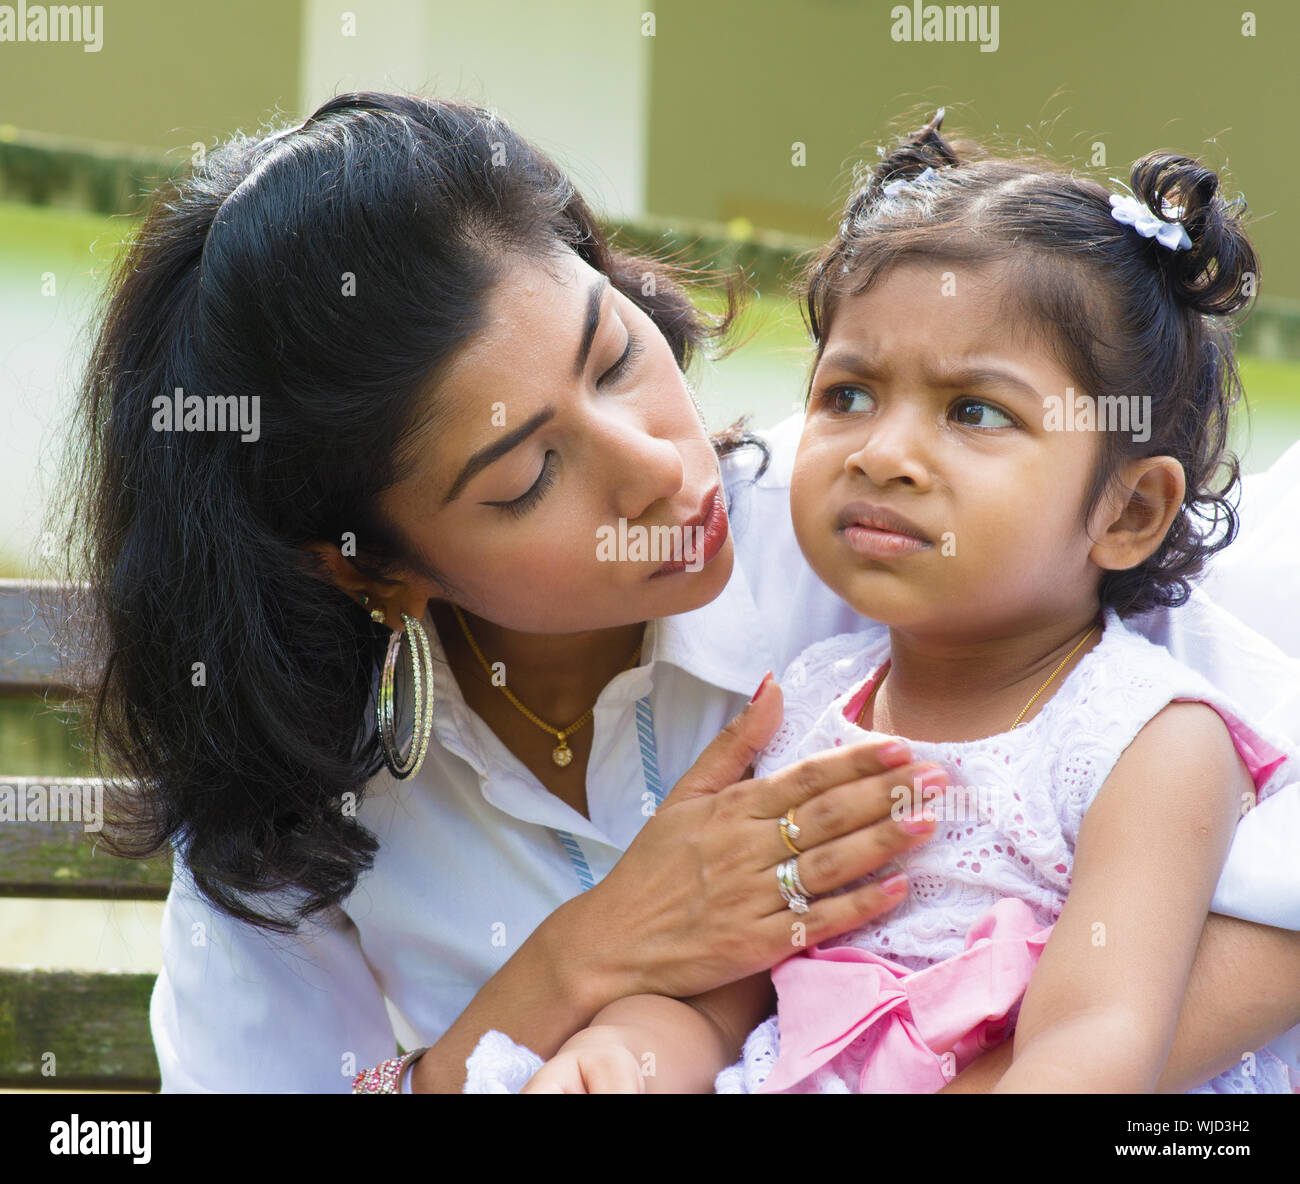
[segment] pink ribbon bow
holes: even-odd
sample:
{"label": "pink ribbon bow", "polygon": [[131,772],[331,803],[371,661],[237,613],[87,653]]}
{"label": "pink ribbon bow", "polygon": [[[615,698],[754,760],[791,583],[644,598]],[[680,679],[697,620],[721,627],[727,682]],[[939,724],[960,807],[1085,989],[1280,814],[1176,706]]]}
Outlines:
{"label": "pink ribbon bow", "polygon": [[778,995],[779,1057],[759,1093],[806,1092],[806,1079],[869,1030],[874,1036],[860,1075],[858,1092],[935,1092],[985,1050],[1001,1042],[1007,1034],[1006,1016],[1023,994],[1053,927],[1041,928],[1027,905],[1017,898],[1004,898],[982,915],[969,930],[963,953],[916,972],[854,947],[813,948],[788,959],[771,971]]}

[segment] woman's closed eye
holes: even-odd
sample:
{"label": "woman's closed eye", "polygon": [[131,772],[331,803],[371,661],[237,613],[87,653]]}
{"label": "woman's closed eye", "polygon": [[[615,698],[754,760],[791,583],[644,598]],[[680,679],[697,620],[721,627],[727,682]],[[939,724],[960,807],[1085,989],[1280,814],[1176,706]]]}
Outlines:
{"label": "woman's closed eye", "polygon": [[[558,464],[554,450],[547,450],[542,467],[535,482],[524,494],[513,500],[501,502],[490,501],[484,503],[504,510],[516,518],[524,515],[537,505],[554,483]],[[620,356],[596,381],[596,388],[601,389],[625,376],[644,349],[642,341],[629,331],[626,344]]]}
{"label": "woman's closed eye", "polygon": [[552,458],[556,455],[554,450],[548,450],[544,456],[542,468],[535,482],[524,494],[515,499],[503,502],[490,501],[482,503],[502,509],[519,518],[534,507],[551,487],[555,480],[556,463]]}
{"label": "woman's closed eye", "polygon": [[642,342],[629,331],[626,345],[622,353],[609,369],[597,379],[596,384],[597,389],[602,389],[609,384],[617,381],[627,373],[635,359],[639,356],[643,349]]}

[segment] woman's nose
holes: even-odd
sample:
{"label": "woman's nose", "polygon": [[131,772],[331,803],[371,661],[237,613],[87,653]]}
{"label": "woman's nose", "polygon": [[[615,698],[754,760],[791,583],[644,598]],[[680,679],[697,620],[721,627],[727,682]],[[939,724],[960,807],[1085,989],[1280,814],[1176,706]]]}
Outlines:
{"label": "woman's nose", "polygon": [[686,475],[682,455],[676,442],[650,434],[643,429],[629,426],[612,429],[606,442],[606,478],[610,483],[617,515],[631,522],[640,519],[655,502],[674,498],[682,488]]}

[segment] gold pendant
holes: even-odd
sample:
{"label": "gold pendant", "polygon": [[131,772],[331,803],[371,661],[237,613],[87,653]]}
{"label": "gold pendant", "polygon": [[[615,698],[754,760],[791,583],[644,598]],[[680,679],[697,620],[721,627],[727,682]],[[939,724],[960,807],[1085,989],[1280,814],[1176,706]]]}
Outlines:
{"label": "gold pendant", "polygon": [[573,755],[571,750],[565,741],[563,741],[552,751],[552,758],[555,764],[560,767],[566,766],[571,762]]}

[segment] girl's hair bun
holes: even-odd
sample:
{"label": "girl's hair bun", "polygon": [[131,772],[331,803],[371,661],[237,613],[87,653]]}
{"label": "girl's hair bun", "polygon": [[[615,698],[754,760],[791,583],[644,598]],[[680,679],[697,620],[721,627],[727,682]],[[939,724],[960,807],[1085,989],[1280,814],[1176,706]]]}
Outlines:
{"label": "girl's hair bun", "polygon": [[957,151],[939,133],[947,109],[940,108],[927,124],[888,153],[880,150],[882,158],[872,173],[873,188],[878,191],[886,184],[895,180],[911,180],[929,168],[939,169],[960,163]]}
{"label": "girl's hair bun", "polygon": [[1247,208],[1243,199],[1225,203],[1216,173],[1193,158],[1165,153],[1151,153],[1134,164],[1129,178],[1134,196],[1160,217],[1167,207],[1182,207],[1181,221],[1191,241],[1191,248],[1174,252],[1158,250],[1176,296],[1196,312],[1225,317],[1246,309],[1258,289],[1259,269],[1257,257],[1243,229],[1241,219]]}
{"label": "girl's hair bun", "polygon": [[846,206],[840,225],[841,236],[846,235],[854,221],[863,211],[881,198],[886,185],[895,181],[909,181],[921,175],[928,168],[939,169],[960,163],[957,150],[942,137],[940,129],[946,111],[941,107],[927,124],[918,131],[902,138],[893,151],[877,148],[880,159],[864,176],[860,171],[856,173],[852,195]]}

